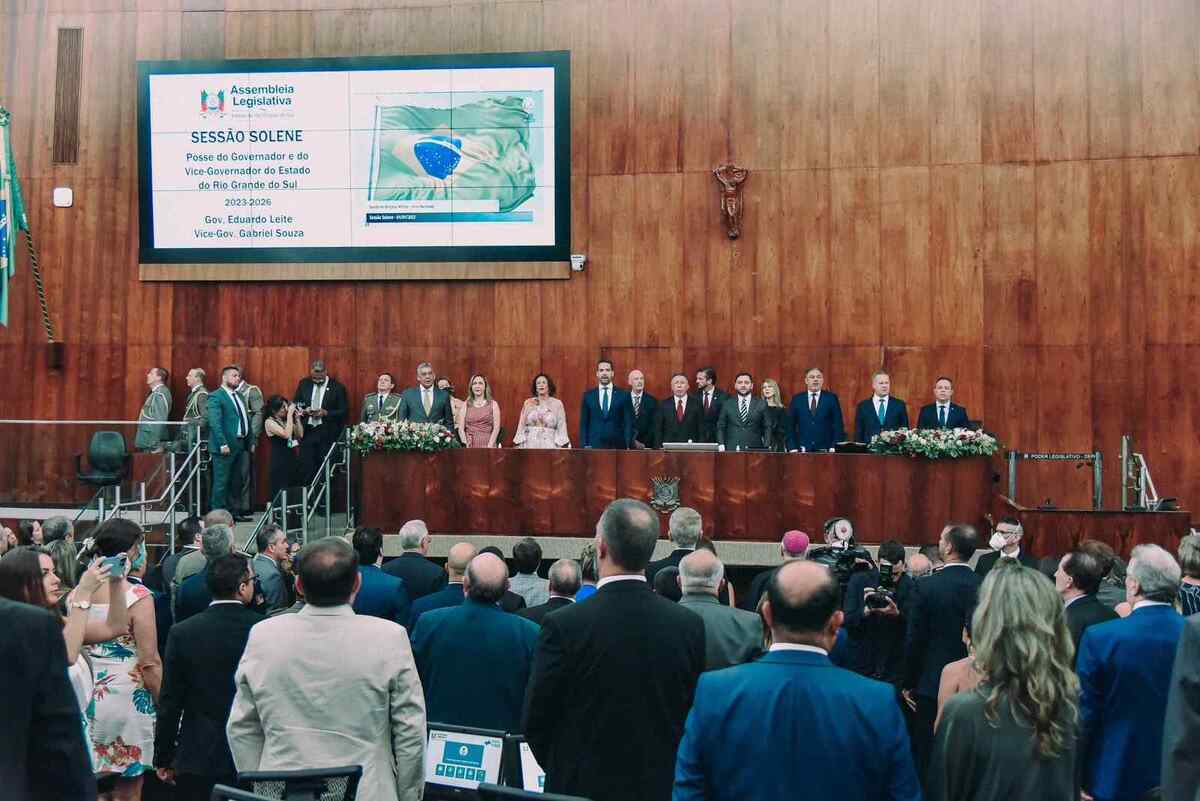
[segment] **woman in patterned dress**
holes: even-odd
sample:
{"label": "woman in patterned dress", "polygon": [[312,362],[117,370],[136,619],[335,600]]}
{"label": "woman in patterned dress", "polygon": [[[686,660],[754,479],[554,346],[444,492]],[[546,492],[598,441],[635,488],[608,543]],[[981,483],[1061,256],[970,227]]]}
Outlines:
{"label": "woman in patterned dress", "polygon": [[[90,611],[93,619],[104,619],[112,602],[125,603],[131,623],[126,634],[86,647],[95,673],[95,689],[87,715],[91,731],[94,770],[100,776],[116,776],[112,801],[137,801],[141,796],[144,773],[153,770],[153,751],[156,701],[161,686],[162,668],[157,642],[154,600],[150,591],[140,584],[127,583],[124,592],[113,597],[112,585],[106,584],[97,593]],[[125,555],[129,571],[137,570],[146,560],[144,536],[138,525],[126,520],[112,518],[97,529],[89,550],[103,557]]]}
{"label": "woman in patterned dress", "polygon": [[564,404],[554,397],[556,388],[551,378],[545,374],[538,374],[534,379],[531,386],[533,397],[525,400],[513,440],[519,448],[534,449],[548,449],[570,447]]}

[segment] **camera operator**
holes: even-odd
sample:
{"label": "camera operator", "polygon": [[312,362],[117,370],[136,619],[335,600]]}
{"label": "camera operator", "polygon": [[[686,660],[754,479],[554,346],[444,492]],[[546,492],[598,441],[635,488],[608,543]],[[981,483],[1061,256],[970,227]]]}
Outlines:
{"label": "camera operator", "polygon": [[916,591],[915,581],[907,575],[904,546],[894,539],[881,544],[878,551],[878,566],[855,572],[849,579],[843,603],[845,615],[844,625],[849,637],[850,661],[848,667],[865,676],[898,685],[902,674],[906,629]]}
{"label": "camera operator", "polygon": [[830,569],[837,579],[844,596],[851,576],[861,571],[873,569],[874,563],[869,552],[856,543],[853,524],[847,517],[835,517],[828,520],[823,525],[825,545],[809,549],[806,558],[823,565]]}

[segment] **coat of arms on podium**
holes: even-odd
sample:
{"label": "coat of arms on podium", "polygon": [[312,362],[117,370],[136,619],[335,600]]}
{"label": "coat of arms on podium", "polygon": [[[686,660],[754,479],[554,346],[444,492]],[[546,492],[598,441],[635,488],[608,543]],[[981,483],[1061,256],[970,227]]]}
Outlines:
{"label": "coat of arms on podium", "polygon": [[663,514],[670,513],[680,506],[679,484],[680,477],[651,477],[652,487],[650,505],[659,512]]}

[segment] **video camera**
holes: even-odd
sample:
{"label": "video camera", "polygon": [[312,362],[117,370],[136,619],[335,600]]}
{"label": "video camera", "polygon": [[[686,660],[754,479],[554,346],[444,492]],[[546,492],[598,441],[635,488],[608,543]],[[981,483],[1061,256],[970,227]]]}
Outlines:
{"label": "video camera", "polygon": [[832,545],[825,545],[810,549],[807,555],[808,560],[822,564],[829,568],[837,579],[843,592],[851,576],[856,572],[874,567],[874,563],[869,552],[860,546],[850,545],[843,547]]}
{"label": "video camera", "polygon": [[878,564],[879,577],[878,586],[865,596],[865,603],[867,607],[874,609],[883,609],[896,599],[894,594],[896,578],[896,571],[892,563],[881,560]]}

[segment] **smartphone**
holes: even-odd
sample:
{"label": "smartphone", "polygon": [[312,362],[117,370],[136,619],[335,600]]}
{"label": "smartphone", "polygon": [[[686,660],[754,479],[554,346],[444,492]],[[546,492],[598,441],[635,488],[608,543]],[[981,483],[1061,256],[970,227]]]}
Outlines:
{"label": "smartphone", "polygon": [[102,558],[101,565],[108,565],[110,569],[110,578],[123,577],[126,573],[126,564],[129,556],[125,553],[121,553],[111,557]]}

